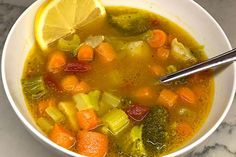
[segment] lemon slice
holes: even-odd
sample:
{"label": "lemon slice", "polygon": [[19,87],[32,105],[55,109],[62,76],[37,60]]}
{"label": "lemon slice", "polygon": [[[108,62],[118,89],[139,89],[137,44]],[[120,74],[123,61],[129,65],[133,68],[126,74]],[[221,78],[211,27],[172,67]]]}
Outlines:
{"label": "lemon slice", "polygon": [[47,49],[50,44],[61,38],[69,35],[74,33],[78,29],[79,29],[96,20],[96,19],[105,17],[106,13],[105,9],[102,5],[99,0],[50,0],[43,4],[39,9],[36,15],[35,24],[35,36],[37,41],[39,45],[43,50]]}

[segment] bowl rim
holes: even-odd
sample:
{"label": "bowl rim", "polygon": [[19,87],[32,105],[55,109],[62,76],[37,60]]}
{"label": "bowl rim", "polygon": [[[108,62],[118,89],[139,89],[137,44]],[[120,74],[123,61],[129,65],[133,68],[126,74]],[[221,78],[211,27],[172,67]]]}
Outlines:
{"label": "bowl rim", "polygon": [[[32,133],[37,136],[37,139],[54,148],[59,151],[64,153],[64,154],[76,157],[83,157],[83,155],[70,151],[56,144],[43,135],[43,134],[30,124],[19,110],[10,93],[7,82],[6,77],[5,67],[6,63],[5,60],[7,52],[7,48],[9,45],[9,41],[15,29],[20,21],[31,11],[34,6],[38,5],[39,1],[36,1],[30,5],[20,16],[15,22],[7,36],[2,53],[1,65],[1,69],[2,79],[4,90],[9,101],[14,111],[18,117],[28,130]],[[230,98],[224,111],[220,117],[211,129],[210,129],[202,136],[194,142],[190,144],[185,146],[174,152],[165,156],[166,157],[172,157],[180,155],[185,153],[191,150],[195,147],[197,146],[207,139],[218,127],[222,122],[226,116],[233,102],[234,96],[234,94],[236,90],[236,62],[233,63],[234,78],[233,85],[233,87],[231,93]],[[196,2],[192,0],[189,0],[192,5],[193,5],[199,9],[212,21],[224,38],[225,42],[226,42],[229,49],[233,49],[225,33],[221,27],[213,17],[201,6]]]}

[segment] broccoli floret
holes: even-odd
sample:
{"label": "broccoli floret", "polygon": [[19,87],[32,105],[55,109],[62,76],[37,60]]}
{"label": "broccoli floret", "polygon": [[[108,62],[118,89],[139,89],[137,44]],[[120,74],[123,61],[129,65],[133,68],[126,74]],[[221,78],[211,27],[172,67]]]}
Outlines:
{"label": "broccoli floret", "polygon": [[150,24],[149,19],[146,15],[139,13],[128,13],[130,14],[125,14],[114,16],[115,15],[110,15],[108,16],[109,20],[109,23],[115,27],[120,31],[128,35],[136,35],[145,32],[150,28]]}
{"label": "broccoli floret", "polygon": [[168,113],[166,109],[162,107],[154,107],[150,112],[146,118],[144,119],[142,131],[142,137],[144,145],[147,150],[151,152],[160,153],[166,148],[168,136],[169,136],[167,129],[169,121],[169,117]]}

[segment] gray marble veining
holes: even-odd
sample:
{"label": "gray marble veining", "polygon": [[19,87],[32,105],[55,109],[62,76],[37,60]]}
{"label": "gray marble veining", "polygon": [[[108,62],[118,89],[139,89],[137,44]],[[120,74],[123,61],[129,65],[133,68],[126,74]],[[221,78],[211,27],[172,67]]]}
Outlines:
{"label": "gray marble veining", "polygon": [[[47,149],[36,141],[25,129],[14,113],[9,104],[6,97],[1,82],[0,84],[0,157],[16,157],[14,156],[23,157],[59,157],[57,155]],[[207,139],[204,143],[194,149],[192,153],[191,153],[182,157],[236,157],[236,98],[229,113],[224,121],[214,134]],[[229,38],[233,46],[236,47],[236,10],[236,0],[196,0],[196,2],[200,3],[204,8],[210,12],[221,25],[225,31]],[[2,52],[3,44],[10,29],[14,22],[19,16],[34,0],[0,0],[0,52]]]}

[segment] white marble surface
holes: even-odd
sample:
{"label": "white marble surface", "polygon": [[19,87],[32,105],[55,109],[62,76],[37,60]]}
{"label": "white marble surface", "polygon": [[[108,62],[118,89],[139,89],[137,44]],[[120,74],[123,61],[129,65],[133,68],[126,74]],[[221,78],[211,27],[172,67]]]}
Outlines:
{"label": "white marble surface", "polygon": [[[28,133],[14,113],[8,102],[6,97],[1,82],[0,85],[0,157],[57,157],[59,156],[48,150],[37,141]],[[200,146],[194,149],[193,152],[185,156],[186,157],[236,157],[236,97],[231,110],[224,121],[214,134],[210,137]],[[236,0],[195,0],[199,3],[207,10],[212,14],[221,25],[229,37],[233,47],[236,47]],[[0,56],[2,52],[2,47],[6,36],[10,28],[19,15],[24,11],[26,7],[30,5],[34,0],[0,0]]]}

